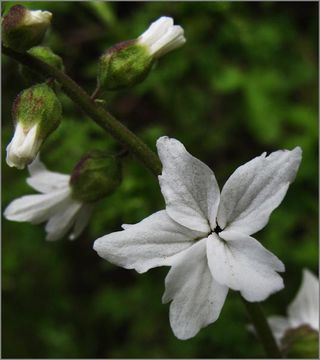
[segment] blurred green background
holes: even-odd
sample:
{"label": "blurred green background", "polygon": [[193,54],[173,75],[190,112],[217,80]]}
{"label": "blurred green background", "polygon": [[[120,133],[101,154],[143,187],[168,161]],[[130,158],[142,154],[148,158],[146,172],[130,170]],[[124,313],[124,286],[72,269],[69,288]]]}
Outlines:
{"label": "blurred green background", "polygon": [[[196,2],[112,2],[29,2],[29,9],[45,9],[54,13],[53,25],[45,40],[46,44],[63,57],[67,73],[90,93],[95,88],[96,62],[101,53],[116,42],[137,37],[153,21],[163,15],[171,16],[184,28],[187,41],[184,47],[167,55],[159,61],[145,82],[130,90],[109,94],[107,101],[111,112],[141,137],[154,149],[156,139],[162,135],[169,135],[182,141],[191,153],[205,162],[213,169],[221,187],[236,167],[265,151],[302,146],[303,160],[297,177],[281,206],[273,214],[267,227],[254,236],[285,263],[285,290],[273,295],[263,304],[266,314],[283,314],[299,287],[302,267],[307,267],[317,274],[318,258],[318,165],[317,90],[318,38],[318,4],[314,2]],[[137,222],[164,206],[157,180],[137,161],[129,157],[125,161],[123,182],[118,192],[100,202],[86,231],[78,240],[71,242],[66,239],[55,242],[45,242],[43,226],[2,221],[2,357],[44,358],[65,357],[99,358],[103,357],[194,358],[265,357],[262,348],[253,335],[246,330],[248,319],[238,293],[230,292],[219,320],[188,341],[179,341],[172,333],[168,319],[168,305],[161,304],[165,276],[169,268],[159,268],[142,275],[112,265],[98,257],[92,249],[92,243],[97,237],[120,229],[120,224]],[[59,129],[49,138],[42,151],[42,158],[50,170],[68,173],[85,151],[93,149],[120,149],[114,140],[99,128],[60,91],[59,96],[63,104],[64,120]],[[5,162],[5,148],[12,136],[11,104],[18,92],[29,85],[21,79],[16,62],[2,56],[2,189],[3,209],[16,197],[35,192],[26,185],[27,172],[9,168]],[[14,3],[2,4],[5,11]]]}

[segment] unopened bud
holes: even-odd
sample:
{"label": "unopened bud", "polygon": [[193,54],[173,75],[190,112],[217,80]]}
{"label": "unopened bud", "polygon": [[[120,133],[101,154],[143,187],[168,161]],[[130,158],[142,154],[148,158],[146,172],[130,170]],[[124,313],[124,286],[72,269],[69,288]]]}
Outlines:
{"label": "unopened bud", "polygon": [[12,112],[13,118],[16,125],[14,135],[11,141],[7,147],[7,164],[11,167],[15,167],[22,170],[27,164],[31,163],[39,151],[42,144],[45,140],[60,124],[62,111],[61,104],[53,90],[46,84],[38,84],[23,91],[19,94],[14,102]]}
{"label": "unopened bud", "polygon": [[42,40],[51,22],[52,15],[50,12],[38,10],[32,11],[21,5],[16,5],[11,7],[7,15],[3,18],[2,25],[2,38],[4,45],[18,51],[25,51],[39,44]]}
{"label": "unopened bud", "polygon": [[[35,46],[37,47],[33,47],[27,51],[29,54],[50,65],[62,71],[64,71],[64,67],[62,58],[54,53],[49,47],[41,46]],[[43,81],[45,77],[25,66],[21,65],[21,73],[24,77],[26,79],[30,81]]]}
{"label": "unopened bud", "polygon": [[168,17],[161,17],[148,28],[141,36],[136,39],[119,43],[107,50],[100,58],[98,74],[98,84],[102,90],[115,90],[130,87],[141,82],[146,78],[150,71],[154,60],[175,49],[181,46],[185,43],[184,32],[182,27],[173,24],[173,19]]}
{"label": "unopened bud", "polygon": [[121,182],[121,165],[119,160],[114,156],[105,154],[99,151],[92,151],[81,159],[76,165],[73,170],[70,181],[72,192],[72,197],[76,200],[87,203],[94,202],[114,192]]}
{"label": "unopened bud", "polygon": [[288,330],[285,334],[281,342],[282,344],[283,351],[287,358],[318,358],[318,350],[319,332],[313,329],[307,325],[300,326],[300,327]]}

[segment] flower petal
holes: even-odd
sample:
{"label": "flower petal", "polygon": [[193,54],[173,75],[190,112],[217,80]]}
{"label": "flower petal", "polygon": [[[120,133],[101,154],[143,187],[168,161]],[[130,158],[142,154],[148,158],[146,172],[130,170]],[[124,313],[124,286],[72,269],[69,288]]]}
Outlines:
{"label": "flower petal", "polygon": [[285,334],[286,330],[290,328],[290,325],[288,319],[284,317],[280,316],[270,316],[272,317],[268,317],[267,321],[278,344],[279,345],[281,344],[281,340]]}
{"label": "flower petal", "polygon": [[290,184],[294,179],[301,160],[302,152],[300,148],[296,147],[293,151],[284,150],[273,152],[267,158],[265,153],[260,156],[255,158],[237,169],[230,177],[222,189],[220,202],[217,219],[220,228],[237,231],[250,235],[261,229],[266,225],[273,210],[279,206],[285,195]]}
{"label": "flower petal", "polygon": [[57,240],[63,237],[73,225],[75,221],[75,218],[82,205],[82,203],[75,201],[70,198],[66,198],[64,202],[60,204],[55,214],[51,217],[46,225],[45,229],[47,233],[46,240],[52,241]]}
{"label": "flower petal", "polygon": [[162,301],[166,302],[173,300],[170,306],[170,324],[175,335],[180,339],[188,339],[196,335],[200,329],[212,323],[218,319],[228,291],[227,287],[218,283],[213,279],[208,266],[206,254],[206,243],[207,239],[202,239],[176,257],[176,260],[169,272],[165,280],[166,289]]}
{"label": "flower petal", "polygon": [[41,194],[24,196],[15,200],[11,202],[5,210],[4,215],[8,220],[16,221],[20,222],[27,221],[35,224],[40,223],[47,220],[52,214],[55,210],[59,203],[63,202],[66,197],[68,197],[70,192],[69,189],[64,189],[58,191],[47,194]]}
{"label": "flower petal", "polygon": [[289,320],[292,327],[297,327],[301,325],[306,324],[310,326],[315,330],[319,330],[319,280],[311,272],[304,268],[302,284],[300,288],[298,293],[292,303],[289,305],[288,310]]}
{"label": "flower petal", "polygon": [[216,217],[219,200],[219,188],[213,173],[205,164],[188,153],[183,145],[179,141],[165,137],[161,137],[157,142],[158,151],[163,167],[162,174],[159,178],[162,193],[166,203],[166,210],[171,218],[182,225],[194,230],[198,230],[208,234],[210,231],[210,225],[213,230],[216,224]]}
{"label": "flower petal", "polygon": [[94,248],[98,253],[102,257],[113,263],[128,269],[134,269],[140,273],[145,272],[151,268],[166,265],[170,257],[180,252],[190,246],[200,233],[188,229],[178,224],[171,219],[164,210],[155,213],[138,223],[122,231],[115,232],[97,239],[94,243]]}
{"label": "flower petal", "polygon": [[271,294],[284,288],[283,281],[276,271],[284,271],[284,265],[277,257],[267,250],[257,241],[253,238],[249,236],[230,231],[223,231],[218,234],[213,234],[208,237],[207,246],[208,263],[213,277],[220,283],[226,285],[234,290],[239,290],[245,299],[252,302],[265,300]]}
{"label": "flower petal", "polygon": [[43,193],[48,193],[60,189],[69,187],[70,176],[54,172],[48,171],[44,165],[39,159],[38,155],[33,162],[28,166],[29,174],[30,172],[31,177],[27,178],[27,183],[36,190]]}
{"label": "flower petal", "polygon": [[84,204],[79,211],[76,218],[74,227],[73,232],[69,235],[69,239],[72,240],[76,239],[83,231],[87,225],[90,219],[93,209],[93,205],[89,204]]}

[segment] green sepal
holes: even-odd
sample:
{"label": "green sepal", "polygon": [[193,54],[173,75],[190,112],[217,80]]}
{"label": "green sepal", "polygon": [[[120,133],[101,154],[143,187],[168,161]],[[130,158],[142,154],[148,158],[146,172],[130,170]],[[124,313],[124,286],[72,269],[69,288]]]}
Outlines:
{"label": "green sepal", "polygon": [[31,128],[32,126],[37,125],[37,136],[44,140],[58,127],[61,121],[62,111],[62,107],[60,102],[55,93],[45,82],[41,84],[37,84],[29,88],[22,91],[16,98],[13,104],[12,111],[12,115],[15,122],[19,122],[26,130]]}
{"label": "green sepal", "polygon": [[98,85],[103,90],[117,90],[131,87],[141,82],[146,78],[150,71],[153,63],[153,58],[149,53],[147,48],[137,43],[136,39],[122,42],[115,45],[109,49],[100,57],[98,73]]}
{"label": "green sepal", "polygon": [[[62,58],[54,53],[49,47],[43,46],[37,46],[33,47],[27,51],[29,54],[50,65],[64,72],[64,66]],[[36,72],[25,66],[21,65],[19,67],[22,76],[27,80],[31,82],[42,81],[46,79],[43,75]]]}
{"label": "green sepal", "polygon": [[300,327],[288,330],[285,335],[281,342],[284,353],[287,358],[318,358],[319,354],[319,332],[311,328],[307,325],[302,325]]}
{"label": "green sepal", "polygon": [[75,166],[71,175],[70,184],[72,191],[72,197],[77,200],[86,203],[94,202],[104,197],[109,195],[115,191],[121,183],[122,178],[121,171],[121,164],[119,159],[115,156],[98,151],[92,151],[84,156]]}

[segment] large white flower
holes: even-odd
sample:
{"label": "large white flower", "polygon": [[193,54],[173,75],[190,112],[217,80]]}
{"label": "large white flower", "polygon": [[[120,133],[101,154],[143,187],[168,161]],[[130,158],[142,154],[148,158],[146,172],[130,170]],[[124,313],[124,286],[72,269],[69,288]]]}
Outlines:
{"label": "large white flower", "polygon": [[284,266],[280,260],[266,249],[250,235],[262,229],[267,223],[271,212],[280,204],[296,174],[301,158],[301,149],[277,151],[268,156],[264,153],[238,168],[230,177],[220,193],[214,174],[204,163],[190,155],[179,141],[162,136],[157,143],[158,152],[163,166],[162,174],[159,178],[162,193],[166,203],[166,209],[155,213],[137,224],[124,226],[124,230],[107,235],[96,240],[93,246],[99,255],[113,263],[142,273],[151,268],[165,265],[171,267],[165,281],[166,290],[163,296],[163,302],[172,301],[170,308],[170,321],[173,331],[178,338],[185,339],[191,338],[202,328],[215,321],[219,316],[229,288],[240,291],[243,297],[249,301],[262,301],[271,294],[283,288],[283,281],[277,272],[284,271]]}
{"label": "large white flower", "polygon": [[182,46],[186,41],[184,35],[184,31],[182,27],[178,25],[174,25],[173,19],[170,17],[165,17],[163,16],[151,24],[147,30],[137,39],[137,43],[147,47],[151,55],[158,58],[175,49]]}
{"label": "large white flower", "polygon": [[295,329],[301,326],[306,325],[314,330],[319,331],[319,279],[308,270],[304,268],[303,273],[303,277],[301,286],[296,296],[289,306],[287,311],[288,317],[278,316],[274,316],[267,318],[273,333],[278,343],[281,344],[281,341],[288,330]]}
{"label": "large white flower", "polygon": [[27,167],[31,176],[27,179],[27,183],[33,188],[42,194],[24,196],[11,202],[5,210],[4,215],[8,220],[23,222],[26,221],[35,224],[43,222],[47,222],[45,229],[47,233],[46,240],[56,240],[61,238],[73,228],[69,238],[72,240],[79,236],[86,226],[91,215],[92,205],[86,204],[75,200],[71,197],[70,176],[49,171],[45,167],[37,157],[32,164]]}

